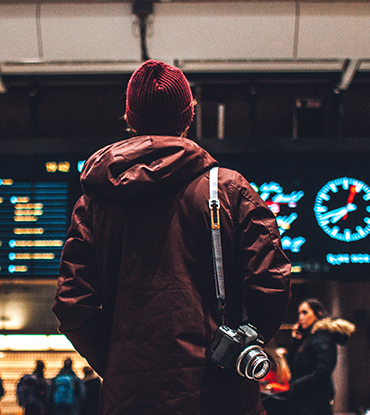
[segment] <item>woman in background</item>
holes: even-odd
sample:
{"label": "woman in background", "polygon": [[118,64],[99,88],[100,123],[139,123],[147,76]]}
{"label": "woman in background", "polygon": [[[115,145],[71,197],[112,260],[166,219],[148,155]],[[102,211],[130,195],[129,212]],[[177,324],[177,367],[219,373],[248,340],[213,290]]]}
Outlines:
{"label": "woman in background", "polygon": [[288,356],[291,370],[291,378],[289,394],[289,415],[331,415],[334,392],[332,377],[337,361],[337,344],[342,345],[346,344],[355,327],[351,322],[341,319],[324,318],[324,309],[320,301],[316,299],[307,299],[300,304],[298,310],[298,321],[293,327],[292,333],[293,343]]}

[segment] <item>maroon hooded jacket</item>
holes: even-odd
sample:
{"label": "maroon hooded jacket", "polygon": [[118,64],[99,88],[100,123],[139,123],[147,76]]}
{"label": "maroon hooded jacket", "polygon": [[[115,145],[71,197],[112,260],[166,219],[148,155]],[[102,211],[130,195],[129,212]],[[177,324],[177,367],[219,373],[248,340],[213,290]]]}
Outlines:
{"label": "maroon hooded jacket", "polygon": [[[110,145],[98,151],[86,163],[80,179],[85,194],[76,203],[62,257],[56,297],[53,309],[61,324],[60,329],[71,341],[77,350],[104,379],[100,402],[100,413],[106,415],[215,415],[219,414],[248,415],[262,414],[258,383],[240,376],[235,372],[221,369],[206,359],[205,352],[221,322],[215,293],[210,230],[209,195],[209,169],[218,163],[192,140],[177,137],[141,136]],[[242,308],[246,308],[250,321],[268,341],[280,327],[290,296],[290,265],[282,250],[275,218],[267,206],[239,173],[226,169],[219,169],[219,197],[221,205],[221,225],[227,307],[225,324],[235,329],[242,323]]]}

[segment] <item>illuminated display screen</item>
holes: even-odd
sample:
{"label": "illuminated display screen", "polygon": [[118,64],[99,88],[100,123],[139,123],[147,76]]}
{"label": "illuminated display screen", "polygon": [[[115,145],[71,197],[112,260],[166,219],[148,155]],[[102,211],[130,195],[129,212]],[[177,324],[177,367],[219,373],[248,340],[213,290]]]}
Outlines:
{"label": "illuminated display screen", "polygon": [[17,157],[13,159],[9,158],[1,158],[0,175],[0,277],[37,278],[56,277],[58,273],[60,258],[67,230],[69,225],[71,209],[77,197],[74,182],[78,183],[78,171],[72,172],[70,168],[71,164],[67,159],[57,162],[35,157]]}
{"label": "illuminated display screen", "polygon": [[335,279],[353,279],[370,277],[370,174],[367,155],[336,155],[300,154],[278,155],[234,156],[222,156],[218,157],[222,165],[238,170],[245,176],[276,216],[285,252],[292,262],[294,274],[298,277]]}
{"label": "illuminated display screen", "polygon": [[61,250],[64,242],[68,217],[68,183],[60,182],[37,182],[33,183],[27,182],[16,183],[11,179],[0,179],[0,223],[1,231],[0,262],[1,266],[0,271],[0,276],[19,275],[55,275],[58,271]]}
{"label": "illuminated display screen", "polygon": [[[370,172],[367,155],[277,154],[241,155],[213,155],[219,160],[221,167],[229,167],[242,173],[276,216],[284,250],[292,262],[295,276],[301,278],[354,279],[370,276]],[[73,206],[81,193],[79,175],[88,153],[78,157],[58,156],[51,157],[42,156],[0,157],[0,277],[19,277],[36,278],[57,276],[61,253]]]}

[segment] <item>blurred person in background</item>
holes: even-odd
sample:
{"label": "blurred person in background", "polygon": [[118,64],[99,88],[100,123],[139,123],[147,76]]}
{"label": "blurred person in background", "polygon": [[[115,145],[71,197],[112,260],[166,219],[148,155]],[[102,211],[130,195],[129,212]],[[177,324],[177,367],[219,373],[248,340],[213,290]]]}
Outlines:
{"label": "blurred person in background", "polygon": [[[5,394],[5,391],[2,377],[0,375],[0,401],[2,400]],[[0,415],[1,413],[1,407],[0,409]]]}
{"label": "blurred person in background", "polygon": [[63,366],[57,376],[52,379],[51,386],[51,403],[53,415],[80,415],[85,396],[85,392],[82,381],[72,369],[73,361],[68,357],[64,362]]}
{"label": "blurred person in background", "polygon": [[260,381],[261,395],[261,399],[267,415],[287,415],[288,409],[288,400],[289,382],[291,378],[291,375],[286,356],[287,356],[287,349],[283,347],[277,347],[276,344],[275,339],[272,339],[264,349],[268,356],[271,362],[271,368],[267,376]]}
{"label": "blurred person in background", "polygon": [[304,301],[298,306],[298,322],[293,326],[292,335],[293,340],[288,357],[292,375],[290,384],[289,397],[289,415],[331,415],[334,396],[334,389],[332,375],[337,363],[337,345],[345,345],[356,328],[353,324],[343,319],[334,319],[326,317],[323,305],[317,298],[311,298]]}
{"label": "blurred person in background", "polygon": [[101,386],[101,380],[94,371],[91,367],[87,366],[83,368],[84,378],[82,379],[85,390],[85,397],[81,413],[81,415],[98,415],[98,409],[99,397]]}
{"label": "blurred person in background", "polygon": [[33,373],[22,376],[16,387],[16,392],[18,403],[25,411],[25,415],[42,415],[47,414],[50,389],[50,383],[45,379],[44,374],[45,366],[43,360],[37,360],[35,369]]}

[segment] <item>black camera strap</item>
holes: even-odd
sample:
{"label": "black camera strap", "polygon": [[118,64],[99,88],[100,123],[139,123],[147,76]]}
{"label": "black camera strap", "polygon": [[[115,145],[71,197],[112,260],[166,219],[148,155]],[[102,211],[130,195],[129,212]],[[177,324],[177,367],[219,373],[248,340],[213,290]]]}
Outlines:
{"label": "black camera strap", "polygon": [[221,315],[222,320],[222,324],[224,324],[224,316],[226,309],[225,295],[224,276],[222,251],[220,221],[220,203],[218,197],[218,167],[213,167],[209,173],[209,181],[210,183],[209,188],[210,194],[209,203],[211,223],[211,236],[212,246],[213,262],[214,274],[216,293],[216,297],[218,301],[218,309]]}

